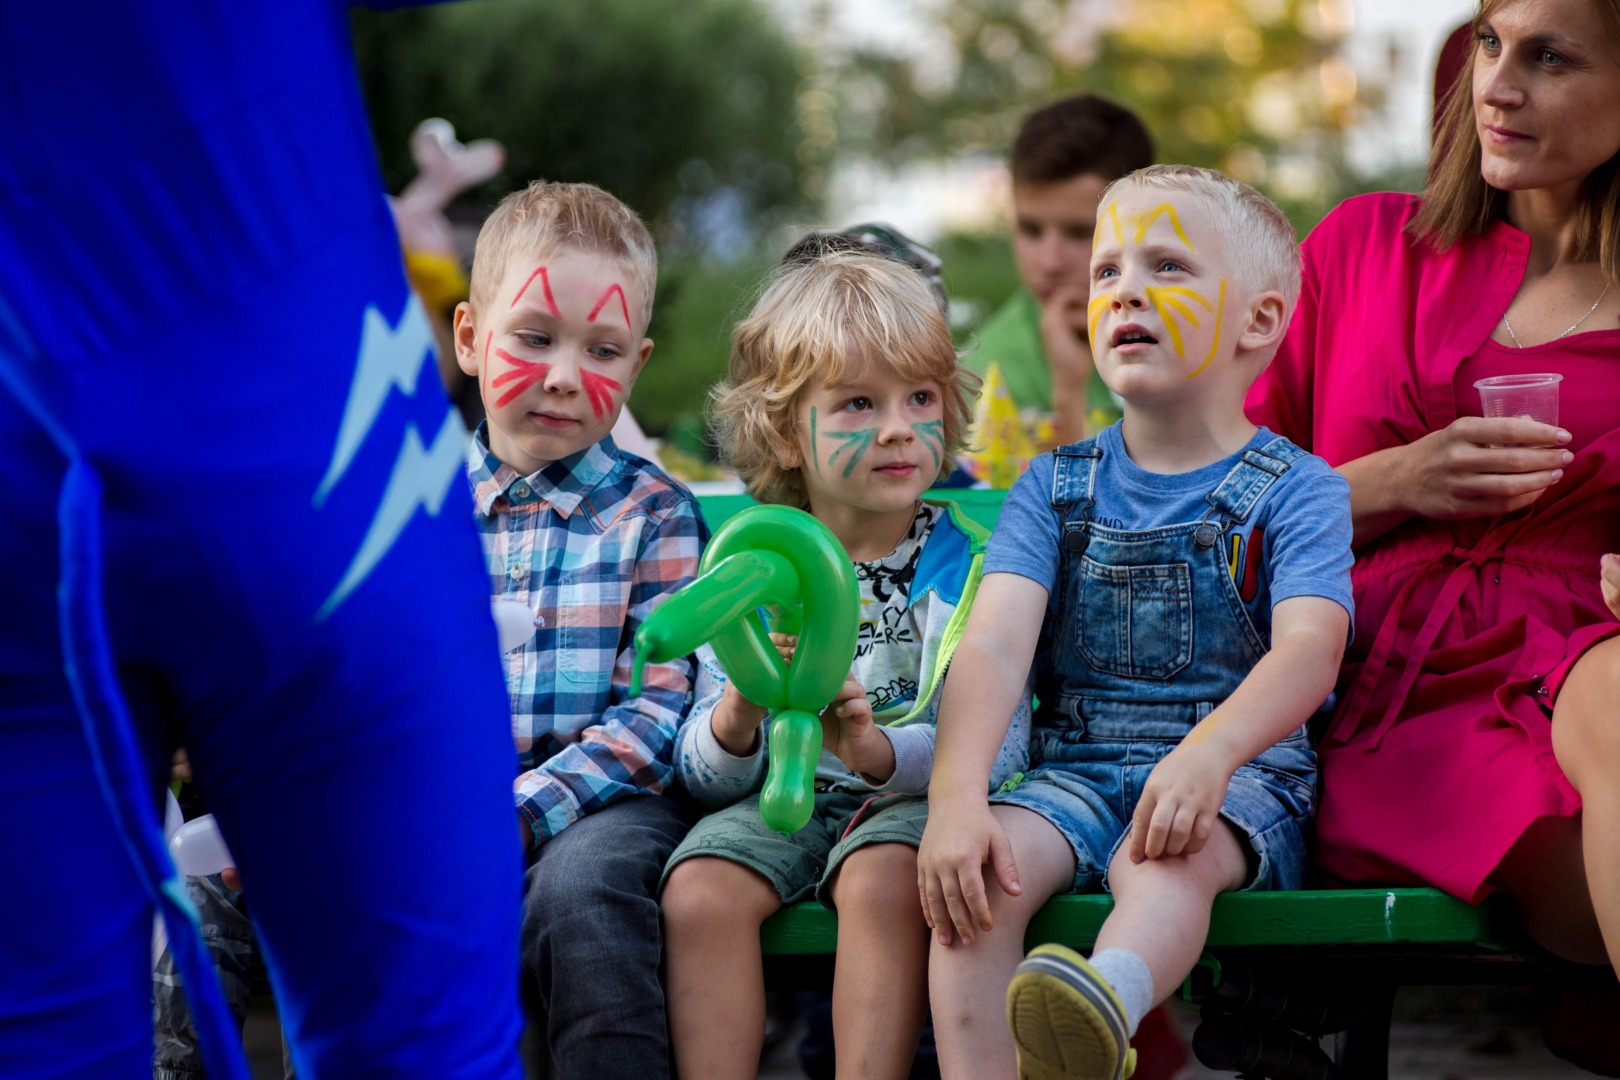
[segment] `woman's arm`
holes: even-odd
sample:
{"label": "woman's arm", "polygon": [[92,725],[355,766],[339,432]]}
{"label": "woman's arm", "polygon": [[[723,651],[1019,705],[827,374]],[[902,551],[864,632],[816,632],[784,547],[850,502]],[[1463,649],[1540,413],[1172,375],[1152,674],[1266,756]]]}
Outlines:
{"label": "woman's arm", "polygon": [[1464,417],[1409,444],[1378,451],[1337,467],[1350,484],[1354,546],[1362,545],[1412,517],[1450,520],[1499,515],[1528,506],[1561,477],[1573,454],[1560,448],[1571,440],[1570,432],[1527,419]]}

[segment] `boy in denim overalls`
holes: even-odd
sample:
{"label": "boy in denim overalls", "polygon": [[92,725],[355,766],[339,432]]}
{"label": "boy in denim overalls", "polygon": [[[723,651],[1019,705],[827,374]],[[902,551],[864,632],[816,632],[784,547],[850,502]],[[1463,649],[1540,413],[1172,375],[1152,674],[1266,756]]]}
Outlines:
{"label": "boy in denim overalls", "polygon": [[[1124,419],[1096,437],[1039,457],[1009,495],[988,551],[983,584],[945,688],[918,882],[936,939],[930,960],[931,1001],[945,1076],[1012,1076],[1019,1076],[1123,1078],[1135,1064],[1128,1042],[1140,1017],[1181,983],[1202,951],[1213,897],[1226,890],[1300,888],[1306,860],[1304,829],[1314,806],[1315,759],[1303,725],[1331,693],[1351,623],[1349,486],[1321,460],[1245,420],[1242,398],[1280,344],[1301,281],[1296,241],[1282,212],[1254,190],[1209,170],[1157,165],[1119,180],[1103,195],[1091,268],[1090,333],[1099,372],[1124,402]],[[1108,887],[1116,899],[1090,962],[1062,946],[1041,946],[1020,964],[1026,923],[1052,894]],[[985,799],[985,778],[1032,664],[1039,702],[1029,771]]]}

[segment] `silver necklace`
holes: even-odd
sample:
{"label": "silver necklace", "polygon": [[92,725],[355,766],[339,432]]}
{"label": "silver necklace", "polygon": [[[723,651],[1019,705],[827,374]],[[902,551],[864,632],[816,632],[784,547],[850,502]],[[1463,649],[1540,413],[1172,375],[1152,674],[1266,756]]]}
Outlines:
{"label": "silver necklace", "polygon": [[[1583,323],[1591,315],[1606,296],[1612,282],[1606,282],[1605,287],[1593,304],[1578,320],[1552,340],[1559,340],[1569,335]],[[1516,348],[1524,348],[1517,338],[1508,320],[1507,313],[1504,311],[1503,320],[1504,326]]]}

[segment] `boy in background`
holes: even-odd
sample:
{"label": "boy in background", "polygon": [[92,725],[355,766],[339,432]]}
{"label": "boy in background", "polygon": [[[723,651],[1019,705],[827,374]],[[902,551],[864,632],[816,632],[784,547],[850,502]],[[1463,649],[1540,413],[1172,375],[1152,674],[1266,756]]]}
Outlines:
{"label": "boy in background", "polygon": [[1099,199],[1107,184],[1153,162],[1152,140],[1141,120],[1130,110],[1094,95],[1084,94],[1052,102],[1027,116],[1013,144],[1010,157],[1014,219],[1013,248],[1023,286],[979,328],[979,345],[962,363],[983,377],[995,362],[1020,413],[1052,416],[1053,433],[1046,445],[1069,443],[1094,433],[1120,417],[1119,404],[1095,372],[1086,327],[1089,267]]}

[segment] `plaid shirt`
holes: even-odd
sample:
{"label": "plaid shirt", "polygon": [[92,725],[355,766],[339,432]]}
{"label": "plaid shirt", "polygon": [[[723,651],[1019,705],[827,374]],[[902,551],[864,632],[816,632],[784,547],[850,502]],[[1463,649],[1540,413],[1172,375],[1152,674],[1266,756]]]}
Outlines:
{"label": "plaid shirt", "polygon": [[514,735],[522,771],[515,782],[516,803],[541,843],[581,817],[618,798],[659,792],[672,776],[674,736],[689,706],[693,672],[689,658],[645,667],[643,694],[633,700],[628,693],[633,634],[660,599],[694,579],[708,533],[693,495],[645,460],[617,449],[610,436],[525,478],[489,453],[486,424],[476,431],[467,467],[494,598],[521,601],[537,614],[535,639],[505,657]]}

